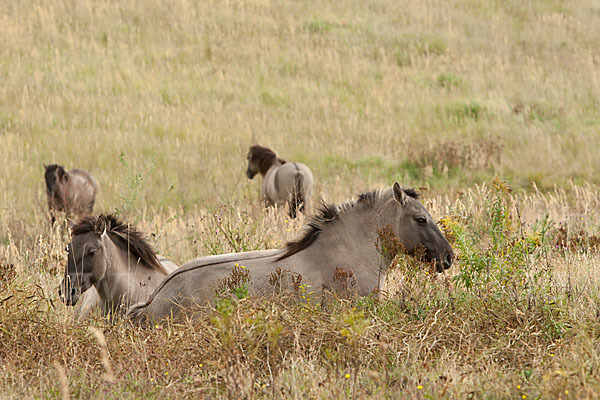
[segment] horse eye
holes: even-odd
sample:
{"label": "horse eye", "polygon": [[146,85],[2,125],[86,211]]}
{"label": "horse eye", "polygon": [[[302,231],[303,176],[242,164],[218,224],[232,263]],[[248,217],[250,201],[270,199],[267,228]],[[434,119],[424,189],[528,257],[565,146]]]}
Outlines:
{"label": "horse eye", "polygon": [[93,256],[99,251],[96,249],[91,249],[90,251],[89,249],[88,255]]}
{"label": "horse eye", "polygon": [[424,224],[426,223],[426,219],[422,217],[418,217],[420,218],[416,218],[416,221],[420,224]]}

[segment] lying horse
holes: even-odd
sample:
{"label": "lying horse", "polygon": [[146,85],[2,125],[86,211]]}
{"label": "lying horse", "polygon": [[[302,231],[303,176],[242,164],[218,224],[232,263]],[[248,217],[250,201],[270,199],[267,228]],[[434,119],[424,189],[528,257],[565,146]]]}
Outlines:
{"label": "lying horse", "polygon": [[267,206],[283,206],[287,203],[289,206],[289,214],[291,218],[296,218],[298,211],[304,211],[308,206],[312,190],[313,178],[311,171],[307,166],[301,163],[293,162],[289,163],[278,157],[276,153],[269,148],[258,145],[251,146],[247,156],[248,164],[246,174],[249,179],[253,179],[258,172],[263,176],[262,191],[263,198]]}
{"label": "lying horse", "polygon": [[[298,240],[288,243],[284,249],[255,251],[205,257],[190,261],[164,279],[147,301],[128,310],[128,317],[135,321],[155,320],[177,314],[184,308],[205,304],[214,299],[216,289],[226,281],[236,264],[242,265],[249,274],[248,288],[252,293],[267,294],[281,290],[282,283],[286,287],[298,287],[300,282],[318,295],[325,287],[340,293],[350,289],[356,294],[365,295],[382,290],[389,266],[398,251],[403,250],[410,254],[416,255],[420,253],[424,260],[434,263],[439,273],[451,266],[454,256],[452,248],[422,204],[417,200],[418,194],[413,189],[402,189],[396,182],[393,187],[360,195],[357,201],[345,203],[340,206],[324,204],[315,216],[310,218],[304,230],[304,234]],[[292,283],[281,282],[279,278],[284,278]]]}
{"label": "lying horse", "polygon": [[56,212],[65,212],[68,217],[74,217],[81,216],[92,213],[98,188],[97,184],[94,178],[86,171],[78,169],[74,169],[68,172],[60,165],[53,164],[44,166],[45,170],[46,195],[53,225],[56,220]]}
{"label": "lying horse", "polygon": [[130,305],[146,300],[152,292],[166,276],[177,268],[175,264],[163,257],[157,255],[142,234],[129,225],[119,220],[114,215],[102,215],[96,216],[87,216],[72,227],[72,241],[67,245],[68,259],[64,278],[59,288],[59,294],[63,302],[70,306],[77,304],[81,293],[85,304],[81,307],[80,314],[86,314],[98,307],[103,315],[121,313]]}

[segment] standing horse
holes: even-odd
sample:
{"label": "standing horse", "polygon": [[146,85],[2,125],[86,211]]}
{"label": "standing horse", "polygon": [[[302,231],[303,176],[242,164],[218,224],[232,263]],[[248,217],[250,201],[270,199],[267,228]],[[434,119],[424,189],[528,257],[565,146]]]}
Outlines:
{"label": "standing horse", "polygon": [[68,259],[64,277],[59,288],[59,296],[68,305],[76,305],[82,292],[84,304],[80,313],[85,314],[98,306],[103,314],[123,312],[131,304],[146,300],[167,274],[178,268],[175,264],[156,254],[143,235],[133,227],[119,220],[114,215],[102,215],[96,216],[87,216],[72,227],[72,241],[67,245]]}
{"label": "standing horse", "polygon": [[312,190],[313,178],[311,171],[306,165],[296,162],[288,162],[278,157],[276,153],[269,148],[258,145],[251,146],[247,156],[248,164],[246,174],[249,179],[253,179],[258,172],[263,176],[262,191],[263,198],[267,206],[283,206],[287,203],[289,206],[289,214],[291,218],[296,218],[298,211],[303,211],[308,207]]}
{"label": "standing horse", "polygon": [[78,169],[74,169],[68,172],[60,165],[53,164],[44,166],[45,170],[46,195],[53,225],[56,220],[56,212],[65,212],[68,217],[76,217],[92,213],[98,186],[94,178],[86,171]]}
{"label": "standing horse", "polygon": [[[396,182],[393,187],[360,195],[358,200],[340,205],[324,204],[315,216],[310,218],[301,238],[287,244],[286,248],[277,250],[264,250],[205,257],[190,261],[164,279],[147,301],[130,309],[127,314],[133,321],[153,320],[176,314],[183,308],[206,303],[214,299],[216,289],[225,282],[232,272],[234,265],[242,265],[249,274],[248,288],[252,293],[265,294],[277,291],[281,285],[298,287],[300,282],[318,294],[325,287],[344,294],[348,289],[361,296],[382,290],[389,265],[397,253],[402,249],[412,255],[421,255],[424,260],[435,264],[439,273],[450,267],[454,256],[452,248],[422,204],[417,200],[418,194],[413,189],[402,189]],[[282,277],[289,282],[280,282]]]}

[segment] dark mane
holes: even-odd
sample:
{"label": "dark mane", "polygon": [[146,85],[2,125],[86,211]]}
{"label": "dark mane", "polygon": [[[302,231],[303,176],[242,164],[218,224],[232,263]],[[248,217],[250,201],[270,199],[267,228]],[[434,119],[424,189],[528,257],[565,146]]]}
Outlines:
{"label": "dark mane", "polygon": [[102,235],[105,230],[108,235],[116,244],[132,253],[135,257],[141,261],[141,264],[166,274],[167,272],[158,260],[155,252],[150,244],[148,243],[144,234],[136,230],[135,227],[118,219],[115,215],[109,214],[101,214],[97,216],[88,216],[81,219],[72,227],[72,236],[75,236],[92,232]]}
{"label": "dark mane", "polygon": [[[357,206],[368,208],[372,208],[381,197],[383,191],[375,190],[370,192],[366,192],[359,195],[357,200],[353,202],[345,202],[338,206],[334,204],[322,203],[316,213],[310,217],[303,228],[302,234],[300,238],[296,240],[288,242],[284,252],[277,260],[282,260],[305,249],[315,242],[321,232],[326,224],[338,218],[344,211]],[[419,198],[419,194],[412,188],[401,189],[409,196],[415,199]]]}
{"label": "dark mane", "polygon": [[420,195],[415,189],[411,188],[402,188],[402,189],[406,195],[415,199],[419,199],[420,197]]}
{"label": "dark mane", "polygon": [[283,159],[279,158],[276,153],[272,150],[266,147],[258,145],[254,145],[249,148],[250,161],[256,163],[258,167],[260,174],[264,176],[272,165],[278,160],[282,165],[287,162]]}

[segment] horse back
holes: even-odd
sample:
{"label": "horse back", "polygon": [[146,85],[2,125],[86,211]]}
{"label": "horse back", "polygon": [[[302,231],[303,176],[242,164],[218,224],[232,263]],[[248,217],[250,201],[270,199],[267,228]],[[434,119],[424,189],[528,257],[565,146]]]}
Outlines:
{"label": "horse back", "polygon": [[90,173],[84,170],[78,169],[74,169],[70,171],[69,170],[69,174],[76,178],[78,186],[85,186],[87,190],[91,192],[94,196],[97,193],[98,185],[96,181]]}
{"label": "horse back", "polygon": [[207,266],[225,263],[238,262],[243,262],[248,260],[252,260],[277,256],[283,251],[279,249],[273,250],[260,250],[245,252],[205,256],[189,261],[181,266],[181,270],[188,269],[194,269]]}
{"label": "horse back", "polygon": [[[287,200],[290,194],[296,191],[298,182],[302,182],[302,188],[303,192],[310,192],[312,187],[313,178],[310,170],[305,164],[294,162],[289,162],[278,167],[270,177],[271,181],[266,183],[269,185],[268,189],[273,192],[272,197],[276,197],[283,201]],[[272,193],[266,193],[270,195]]]}

